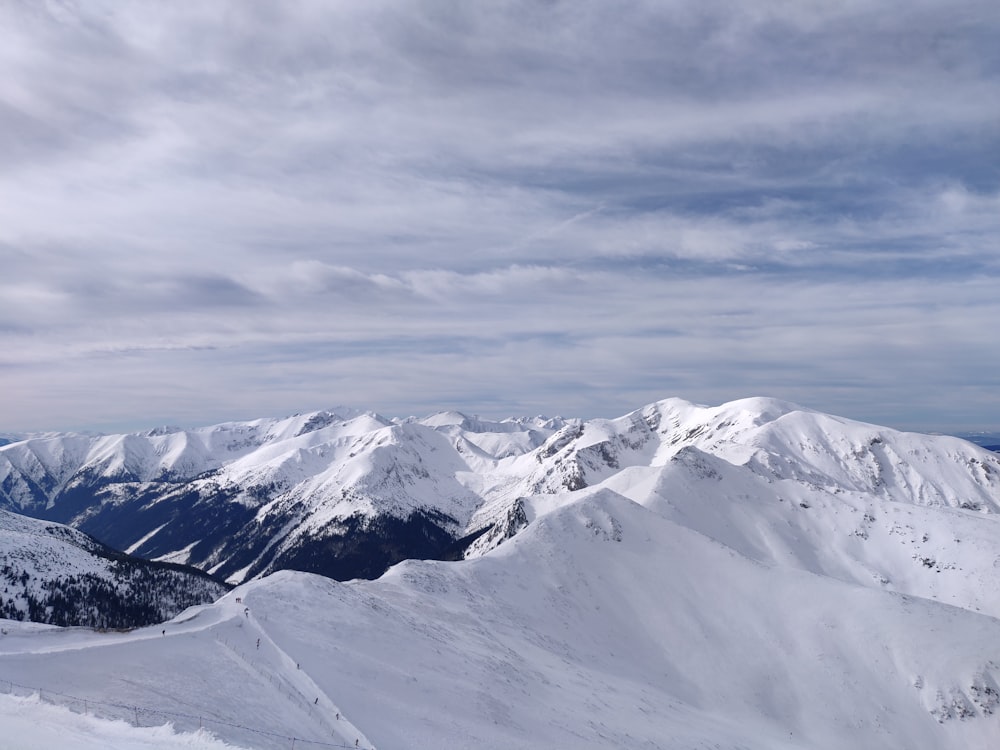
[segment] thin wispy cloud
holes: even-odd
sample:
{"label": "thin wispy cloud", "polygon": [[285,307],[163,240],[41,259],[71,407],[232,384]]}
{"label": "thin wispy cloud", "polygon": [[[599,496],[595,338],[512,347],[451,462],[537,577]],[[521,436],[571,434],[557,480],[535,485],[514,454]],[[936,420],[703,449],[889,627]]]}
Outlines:
{"label": "thin wispy cloud", "polygon": [[773,395],[858,418],[917,428],[997,427],[1000,337],[990,324],[1000,313],[999,51],[1000,11],[992,2],[775,3],[432,2],[167,4],[150,2],[10,3],[0,13],[0,356],[1,430],[140,427],[163,421],[191,424],[349,404],[400,415],[454,407],[496,416],[540,411],[606,417],[672,394],[707,403],[753,394]]}

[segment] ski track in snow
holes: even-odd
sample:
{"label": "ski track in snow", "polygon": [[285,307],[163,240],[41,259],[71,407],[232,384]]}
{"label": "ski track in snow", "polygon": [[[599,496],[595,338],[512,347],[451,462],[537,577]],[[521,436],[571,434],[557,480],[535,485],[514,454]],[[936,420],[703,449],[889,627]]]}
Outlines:
{"label": "ski track in snow", "polygon": [[[0,639],[0,661],[5,656],[79,654],[81,663],[102,662],[102,651],[113,653],[150,643],[169,653],[174,643],[182,641],[181,650],[214,651],[216,673],[224,673],[234,693],[247,684],[241,676],[265,687],[271,715],[308,716],[314,732],[303,733],[301,724],[290,720],[276,727],[256,724],[254,714],[248,716],[235,695],[219,711],[217,694],[206,702],[204,694],[192,688],[197,676],[173,669],[162,672],[136,671],[123,671],[115,676],[119,689],[110,702],[143,698],[139,709],[172,711],[234,724],[245,724],[252,730],[281,735],[278,739],[256,737],[252,731],[242,733],[252,739],[248,747],[287,747],[291,735],[315,746],[337,746],[370,748],[374,747],[310,677],[306,668],[291,659],[268,634],[245,604],[235,602],[238,595],[228,594],[215,605],[192,608],[168,623],[123,633],[100,633],[84,628],[33,628],[11,622],[4,637]],[[29,684],[56,692],[67,692],[53,681],[41,686],[36,681]],[[236,669],[218,669],[219,654]],[[240,735],[240,731],[219,727],[216,733]],[[97,700],[90,685],[82,691]],[[213,670],[211,658],[204,663],[207,670]],[[38,635],[48,642],[40,646]],[[80,695],[79,688],[69,694]]]}

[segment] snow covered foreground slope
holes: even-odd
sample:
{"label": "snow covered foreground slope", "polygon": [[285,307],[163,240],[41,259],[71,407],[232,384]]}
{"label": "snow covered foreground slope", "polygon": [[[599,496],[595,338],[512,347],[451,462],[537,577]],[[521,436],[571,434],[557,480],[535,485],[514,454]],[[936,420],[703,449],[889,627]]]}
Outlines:
{"label": "snow covered foreground slope", "polygon": [[[60,691],[84,699],[212,718],[227,724],[207,725],[217,736],[251,748],[289,747],[288,738],[380,748],[739,748],[745,750],[875,748],[942,749],[992,748],[1000,732],[1000,620],[994,615],[802,569],[797,558],[763,562],[722,541],[670,518],[679,511],[667,501],[639,504],[606,487],[582,492],[537,517],[520,534],[483,557],[455,562],[405,562],[375,581],[338,582],[304,573],[282,572],[237,588],[217,603],[193,609],[161,628],[105,635],[79,630],[21,630],[0,638],[0,680]],[[851,570],[849,554],[837,565],[831,551],[813,566]],[[982,579],[978,592],[996,608],[996,583]],[[681,466],[690,481],[720,481],[708,475],[697,476]],[[708,512],[704,525],[727,525]]]}
{"label": "snow covered foreground slope", "polygon": [[51,750],[55,748],[71,748],[75,750],[198,750],[231,750],[234,746],[213,737],[206,731],[179,733],[166,726],[148,727],[134,727],[123,720],[109,720],[74,712],[62,706],[48,704],[35,695],[25,697],[0,695],[0,725],[3,729],[4,747],[20,750]]}
{"label": "snow covered foreground slope", "polygon": [[[872,503],[891,503],[940,511],[963,510],[984,516],[1000,510],[1000,458],[961,439],[902,433],[831,416],[759,397],[706,408],[674,398],[658,402],[615,420],[514,419],[491,423],[450,411],[424,419],[390,420],[372,414],[340,410],[184,431],[163,429],[136,435],[102,436],[57,435],[0,446],[0,504],[18,512],[73,524],[109,544],[146,557],[192,564],[237,582],[283,568],[313,571],[341,579],[378,576],[391,564],[406,558],[455,559],[483,554],[517,533],[540,508],[554,507],[575,492],[608,484],[641,504],[671,492],[643,495],[679,454],[697,451],[725,464],[757,495],[772,496],[779,485],[795,488],[786,493],[820,493],[820,506],[833,494],[857,511]],[[864,534],[892,533],[899,542],[907,533],[904,525],[882,529],[889,516],[874,512],[877,522],[865,521],[862,511],[852,529]],[[937,570],[939,536],[928,547],[910,546]],[[811,523],[820,537],[837,514],[832,510]]]}

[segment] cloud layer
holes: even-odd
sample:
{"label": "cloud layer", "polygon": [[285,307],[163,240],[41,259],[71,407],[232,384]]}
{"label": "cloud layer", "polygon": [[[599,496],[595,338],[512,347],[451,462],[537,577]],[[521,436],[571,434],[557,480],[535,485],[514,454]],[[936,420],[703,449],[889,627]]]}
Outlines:
{"label": "cloud layer", "polygon": [[0,13],[0,388],[4,392],[0,430],[140,428],[164,421],[191,424],[348,404],[400,415],[453,407],[495,416],[539,412],[609,417],[667,395],[711,403],[752,394],[773,395],[856,418],[917,429],[995,428],[999,424],[1000,184],[999,10],[994,2],[526,2],[236,2],[206,4],[141,2],[10,3]]}

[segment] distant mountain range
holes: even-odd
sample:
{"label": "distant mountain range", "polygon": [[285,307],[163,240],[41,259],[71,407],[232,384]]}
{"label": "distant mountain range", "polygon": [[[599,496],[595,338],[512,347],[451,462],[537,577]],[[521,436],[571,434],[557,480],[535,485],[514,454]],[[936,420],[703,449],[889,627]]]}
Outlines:
{"label": "distant mountain range", "polygon": [[113,547],[145,558],[189,564],[235,583],[285,568],[310,571],[340,579],[376,577],[392,564],[407,558],[456,559],[481,555],[517,533],[547,499],[596,486],[617,487],[640,469],[666,473],[679,462],[712,467],[714,473],[735,471],[755,482],[776,483],[855,498],[859,504],[881,501],[994,514],[1000,506],[1000,465],[996,456],[960,439],[901,432],[830,416],[771,399],[747,399],[711,408],[669,398],[612,420],[525,418],[488,422],[450,411],[422,419],[390,420],[373,413],[323,411],[281,419],[262,419],[187,430],[160,428],[136,434],[102,436],[61,434],[32,438],[0,447],[0,508],[71,525]]}
{"label": "distant mountain range", "polygon": [[992,432],[972,432],[970,433],[956,433],[956,436],[974,443],[982,447],[995,452],[1000,452],[1000,433]]}

